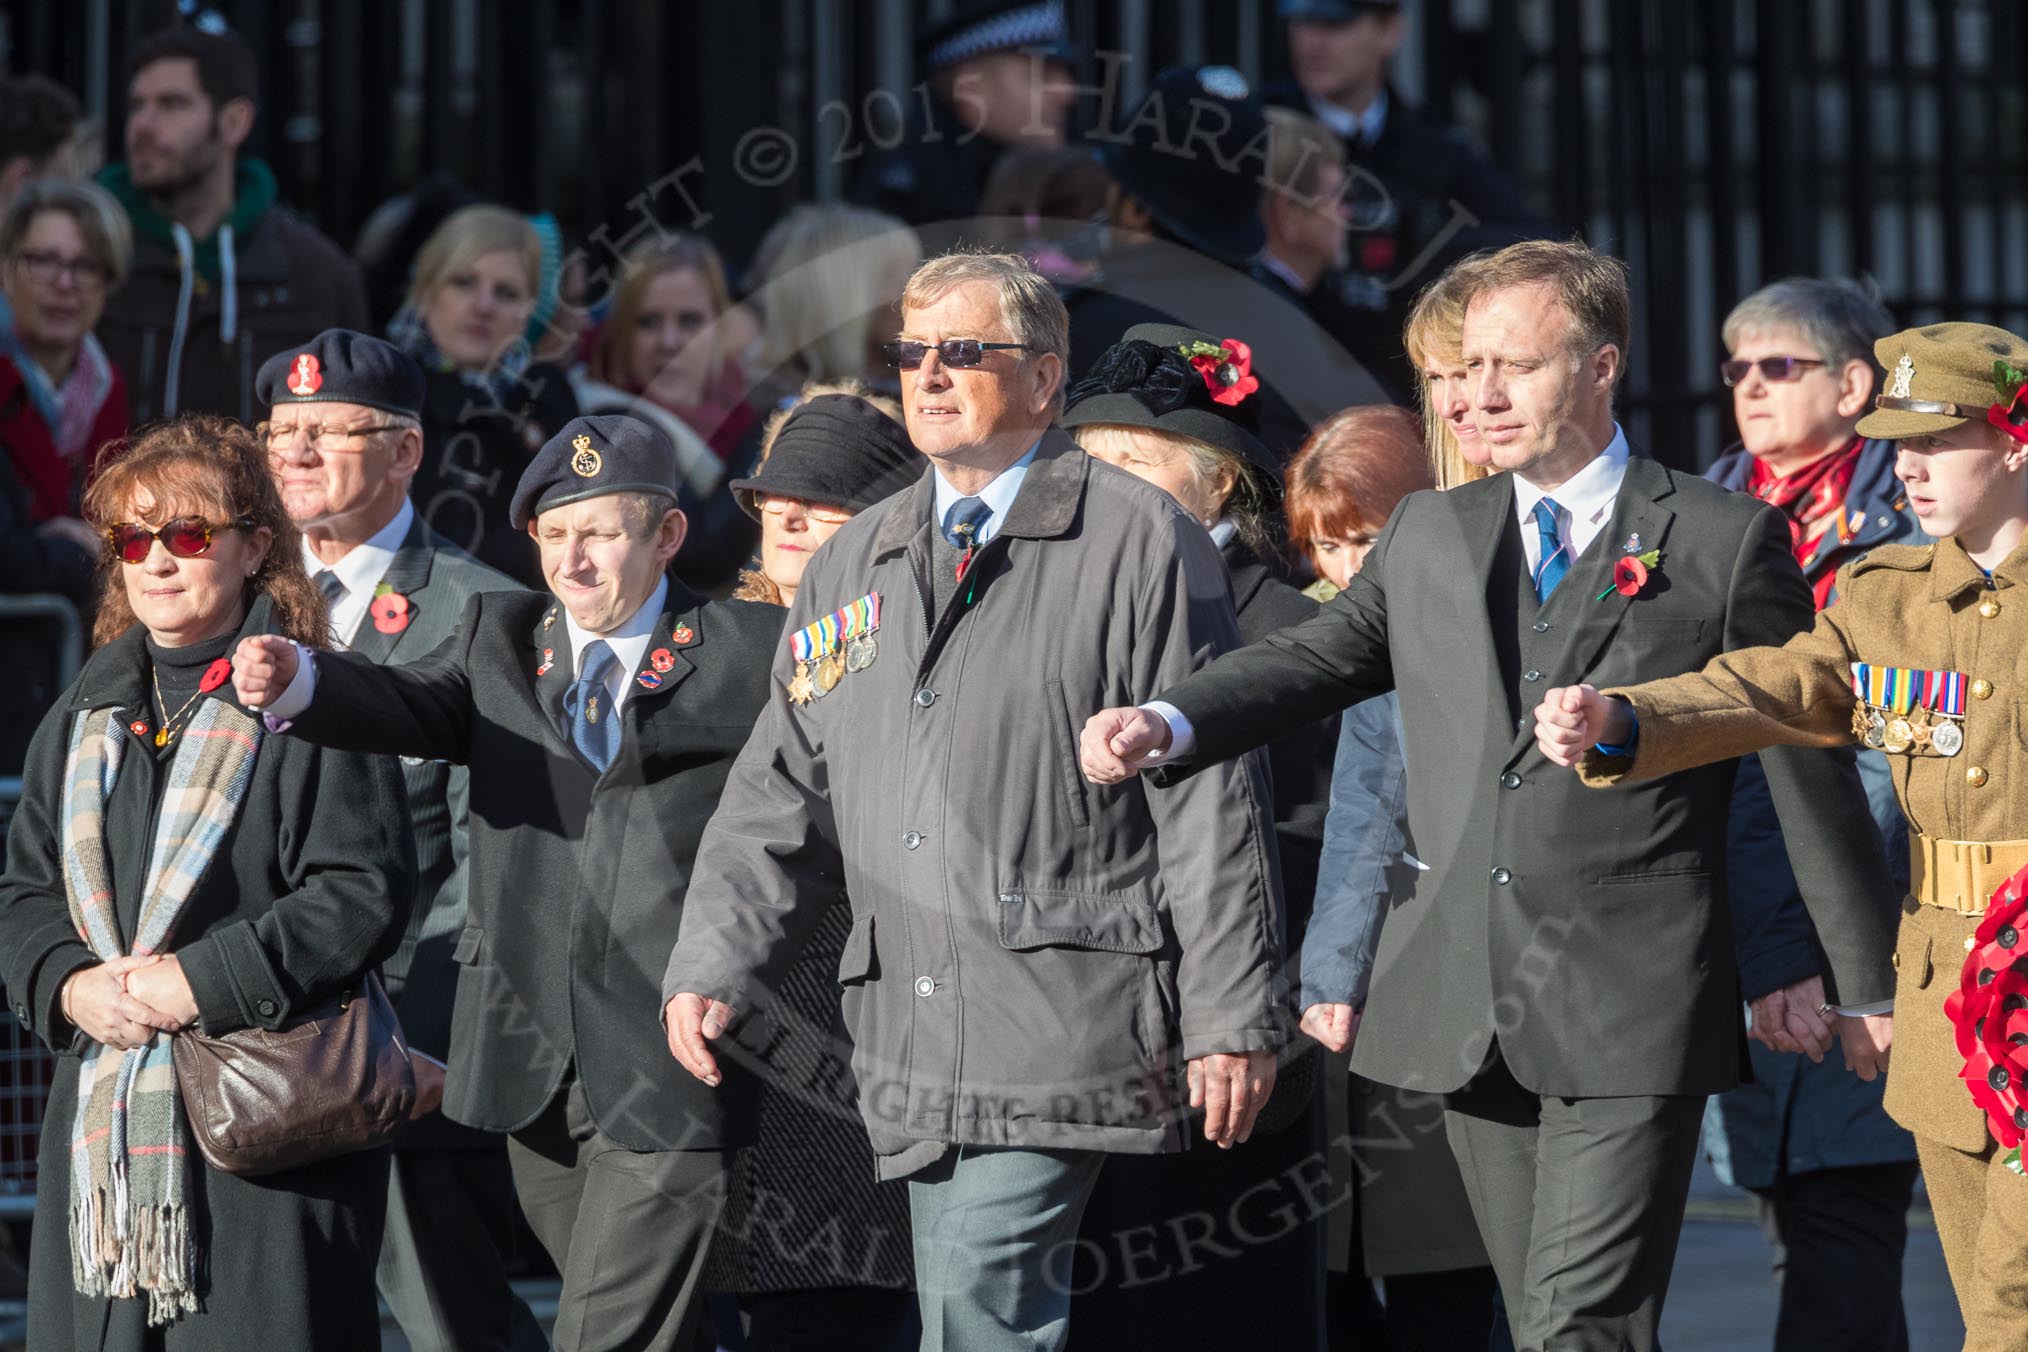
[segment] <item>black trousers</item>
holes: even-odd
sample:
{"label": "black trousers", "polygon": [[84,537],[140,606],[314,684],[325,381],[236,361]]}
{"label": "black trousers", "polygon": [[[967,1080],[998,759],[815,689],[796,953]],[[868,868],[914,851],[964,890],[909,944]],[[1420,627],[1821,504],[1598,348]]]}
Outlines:
{"label": "black trousers", "polygon": [[563,1277],[554,1339],[557,1352],[688,1352],[705,1303],[700,1283],[726,1190],[727,1152],[718,1150],[643,1152],[629,1150],[605,1137],[590,1116],[581,1086],[572,1081],[533,1123],[509,1136],[509,1155],[516,1187],[528,1222]]}
{"label": "black trousers", "polygon": [[506,1272],[506,1251],[520,1218],[505,1148],[497,1143],[486,1149],[395,1150],[389,1175],[388,1212],[377,1273],[377,1286],[415,1352],[547,1352],[548,1340],[526,1303],[512,1292]]}
{"label": "black trousers", "polygon": [[743,1295],[737,1299],[747,1318],[745,1352],[905,1352],[915,1346],[920,1334],[916,1297],[911,1290],[857,1286]]}
{"label": "black trousers", "polygon": [[1764,1232],[1773,1248],[1773,1272],[1781,1296],[1774,1352],[1908,1352],[1909,1341],[1902,1301],[1903,1270],[1908,1212],[1919,1165],[1909,1162],[1830,1169],[1783,1176],[1768,1190],[1754,1190]]}

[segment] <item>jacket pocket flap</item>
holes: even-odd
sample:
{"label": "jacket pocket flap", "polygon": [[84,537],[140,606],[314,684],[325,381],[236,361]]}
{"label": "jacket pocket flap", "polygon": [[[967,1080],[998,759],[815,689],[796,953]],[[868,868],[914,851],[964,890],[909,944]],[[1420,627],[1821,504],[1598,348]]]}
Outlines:
{"label": "jacket pocket flap", "polygon": [[1162,928],[1157,910],[1150,901],[1065,893],[1028,892],[1000,894],[1000,938],[1004,948],[1019,951],[1048,947],[1079,948],[1127,954],[1153,954],[1162,947]]}
{"label": "jacket pocket flap", "polygon": [[855,917],[842,949],[837,972],[837,982],[843,986],[862,983],[873,975],[875,963],[875,952],[873,939],[875,918],[871,913]]}
{"label": "jacket pocket flap", "polygon": [[477,963],[482,944],[483,936],[483,927],[467,925],[461,932],[451,955],[453,962],[463,965],[471,965]]}

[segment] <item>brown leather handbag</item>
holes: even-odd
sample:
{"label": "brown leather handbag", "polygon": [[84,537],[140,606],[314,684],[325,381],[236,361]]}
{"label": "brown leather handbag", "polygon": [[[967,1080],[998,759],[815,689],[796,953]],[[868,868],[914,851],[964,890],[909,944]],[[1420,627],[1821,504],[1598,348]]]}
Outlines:
{"label": "brown leather handbag", "polygon": [[241,1177],[275,1173],[388,1143],[416,1107],[417,1086],[405,1037],[377,975],[369,972],[354,988],[276,1029],[248,1028],[213,1037],[189,1028],[172,1037],[172,1052],[183,1106],[199,1149],[212,1168]]}

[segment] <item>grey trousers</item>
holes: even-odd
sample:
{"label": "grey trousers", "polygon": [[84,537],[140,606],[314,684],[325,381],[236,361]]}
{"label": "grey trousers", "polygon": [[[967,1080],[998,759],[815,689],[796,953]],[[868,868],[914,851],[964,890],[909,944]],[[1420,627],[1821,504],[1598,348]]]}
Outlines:
{"label": "grey trousers", "polygon": [[702,1275],[726,1190],[728,1153],[716,1150],[641,1152],[619,1146],[596,1130],[579,1084],[572,1082],[533,1123],[509,1136],[509,1158],[524,1214],[563,1278],[554,1333],[556,1352],[688,1352],[703,1305]]}
{"label": "grey trousers", "polygon": [[953,1147],[942,1159],[909,1179],[918,1300],[924,1325],[920,1352],[1051,1352],[1062,1347],[1068,1334],[1073,1256],[1080,1222],[1104,1158],[1099,1153]]}
{"label": "grey trousers", "polygon": [[1497,1053],[1485,1071],[1446,1101],[1446,1127],[1472,1209],[1502,1289],[1516,1352],[1653,1352],[1696,1157],[1704,1099],[1685,1095],[1566,1099],[1533,1095],[1515,1082]]}

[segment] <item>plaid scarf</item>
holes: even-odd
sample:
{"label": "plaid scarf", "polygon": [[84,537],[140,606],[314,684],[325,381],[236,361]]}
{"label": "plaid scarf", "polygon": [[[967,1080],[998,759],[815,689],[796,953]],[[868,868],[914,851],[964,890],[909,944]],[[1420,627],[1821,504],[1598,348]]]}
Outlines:
{"label": "plaid scarf", "polygon": [[1844,506],[1865,442],[1856,438],[1850,445],[1783,476],[1774,473],[1763,459],[1755,459],[1746,487],[1749,493],[1783,511],[1789,520],[1793,553],[1811,581],[1817,609],[1823,610],[1836,583],[1836,567],[1825,567],[1844,547],[1854,531],[1846,523]]}
{"label": "plaid scarf", "polygon": [[413,307],[404,305],[389,322],[386,331],[388,340],[417,360],[426,372],[455,373],[467,388],[485,398],[495,407],[506,409],[520,407],[519,395],[524,374],[532,359],[532,352],[525,338],[517,337],[504,348],[490,368],[480,371],[463,370],[443,354],[424,326],[421,317]]}
{"label": "plaid scarf", "polygon": [[[195,1280],[200,1267],[188,1216],[190,1144],[173,1065],[170,1034],[158,1033],[148,1045],[119,1053],[94,1044],[83,1059],[71,1143],[70,1222],[74,1286],[87,1297],[148,1298],[150,1325],[163,1325],[199,1308]],[[62,793],[63,870],[73,924],[100,960],[164,952],[187,899],[223,842],[248,791],[261,739],[260,723],[226,700],[206,699],[177,744],[157,822],[136,933],[129,949],[120,934],[104,832],[106,807],[128,739],[118,707],[85,711],[74,722]]]}

